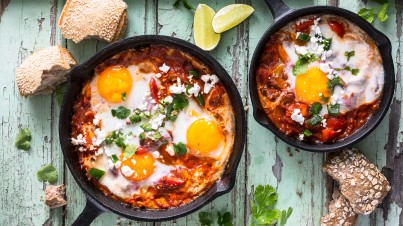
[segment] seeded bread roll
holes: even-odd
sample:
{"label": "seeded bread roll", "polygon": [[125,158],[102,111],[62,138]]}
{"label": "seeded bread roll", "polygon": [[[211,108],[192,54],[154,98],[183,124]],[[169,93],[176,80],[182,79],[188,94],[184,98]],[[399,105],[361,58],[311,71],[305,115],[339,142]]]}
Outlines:
{"label": "seeded bread roll", "polygon": [[352,207],[356,213],[370,214],[383,199],[387,194],[390,189],[389,183],[383,174],[379,171],[375,165],[371,162],[361,153],[356,149],[352,148],[339,152],[329,154],[329,157],[323,165],[323,171],[327,173],[340,184],[341,192],[349,201]]}
{"label": "seeded bread roll", "polygon": [[70,39],[77,43],[85,39],[94,38],[110,42],[116,41],[122,37],[126,30],[128,18],[127,11],[127,4],[121,0],[67,0],[67,1],[62,11],[58,24],[65,38]]}
{"label": "seeded bread roll", "polygon": [[49,206],[51,208],[56,208],[61,206],[66,205],[66,201],[63,196],[64,196],[65,192],[65,187],[66,186],[62,185],[53,186],[55,185],[50,185],[46,187],[45,194],[45,204]]}
{"label": "seeded bread roll", "polygon": [[77,64],[75,60],[67,49],[59,46],[54,46],[42,49],[35,52],[24,61],[16,70],[16,81],[19,91],[22,96],[29,96],[43,94],[49,94],[53,92],[57,85],[61,84],[62,82],[66,81],[66,72]]}
{"label": "seeded bread roll", "polygon": [[333,199],[330,204],[329,207],[329,213],[321,218],[321,226],[352,226],[356,225],[358,214],[355,213],[350,204],[348,200],[341,194],[339,189],[336,189],[332,195]]}

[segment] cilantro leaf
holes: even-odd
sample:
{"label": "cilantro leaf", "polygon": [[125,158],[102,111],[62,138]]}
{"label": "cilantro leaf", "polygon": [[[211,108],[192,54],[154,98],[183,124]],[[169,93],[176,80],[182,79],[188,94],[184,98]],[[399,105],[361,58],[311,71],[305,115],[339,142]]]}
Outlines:
{"label": "cilantro leaf", "polygon": [[280,218],[279,222],[280,226],[284,226],[286,223],[291,214],[292,214],[293,210],[290,206],[287,211],[283,210],[282,212],[281,210]]}
{"label": "cilantro leaf", "polygon": [[370,23],[372,23],[375,17],[374,16],[374,10],[373,8],[369,9],[365,8],[362,8],[356,13]]}
{"label": "cilantro leaf", "polygon": [[295,76],[306,73],[308,70],[308,64],[317,60],[319,59],[313,54],[311,54],[307,53],[309,54],[300,55],[298,60],[296,62],[294,67],[293,68],[292,72],[294,76]]}
{"label": "cilantro leaf", "polygon": [[331,80],[329,80],[328,85],[327,83],[328,88],[332,93],[334,92],[334,88],[337,86],[344,87],[344,83],[340,77],[336,77]]}
{"label": "cilantro leaf", "polygon": [[389,3],[385,2],[387,3],[383,3],[379,12],[378,13],[378,19],[382,22],[386,21],[388,18],[387,12],[389,7]]}
{"label": "cilantro leaf", "polygon": [[212,213],[206,212],[200,212],[198,216],[199,216],[199,222],[200,222],[202,226],[211,226],[213,223],[213,217]]}
{"label": "cilantro leaf", "polygon": [[333,116],[337,116],[339,114],[340,108],[340,104],[337,103],[333,105],[329,104],[327,105],[328,113]]}
{"label": "cilantro leaf", "polygon": [[47,164],[40,168],[37,173],[37,177],[40,181],[45,182],[53,183],[57,181],[58,174],[56,168],[50,164]]}
{"label": "cilantro leaf", "polygon": [[232,214],[229,212],[225,212],[222,216],[221,212],[217,212],[217,218],[218,216],[217,223],[220,226],[232,226],[234,225],[232,221]]}
{"label": "cilantro leaf", "polygon": [[173,99],[173,109],[176,110],[182,110],[188,106],[189,105],[189,101],[185,95],[181,94],[176,94]]}
{"label": "cilantro leaf", "polygon": [[322,108],[322,104],[318,102],[314,102],[309,109],[309,113],[312,115],[319,114],[319,112],[320,112]]}
{"label": "cilantro leaf", "polygon": [[177,143],[179,144],[175,144],[174,143],[173,148],[176,154],[181,155],[179,156],[184,155],[187,153],[187,148],[185,144],[181,142]]}
{"label": "cilantro leaf", "polygon": [[309,137],[313,134],[312,133],[310,130],[306,129],[305,129],[303,134],[305,134],[303,135]]}
{"label": "cilantro leaf", "polygon": [[30,131],[26,128],[22,128],[19,132],[16,138],[15,145],[18,149],[21,149],[27,151],[30,149],[31,144],[30,142],[32,138]]}
{"label": "cilantro leaf", "polygon": [[354,50],[352,51],[347,51],[343,54],[347,57],[347,61],[349,61],[351,57],[355,56],[355,51]]}
{"label": "cilantro leaf", "polygon": [[314,115],[309,119],[307,123],[309,124],[307,125],[314,126],[316,125],[322,121],[322,117],[317,114]]}
{"label": "cilantro leaf", "polygon": [[122,106],[120,106],[116,109],[112,109],[111,112],[112,116],[117,118],[120,119],[127,119],[125,118],[129,117],[131,111],[129,110],[131,109],[128,109]]}
{"label": "cilantro leaf", "polygon": [[351,71],[352,75],[356,76],[357,74],[358,76],[359,70],[360,69],[352,69]]}
{"label": "cilantro leaf", "polygon": [[254,195],[254,198],[258,207],[273,207],[276,202],[278,197],[276,191],[272,186],[268,185],[264,186],[260,185],[256,187]]}

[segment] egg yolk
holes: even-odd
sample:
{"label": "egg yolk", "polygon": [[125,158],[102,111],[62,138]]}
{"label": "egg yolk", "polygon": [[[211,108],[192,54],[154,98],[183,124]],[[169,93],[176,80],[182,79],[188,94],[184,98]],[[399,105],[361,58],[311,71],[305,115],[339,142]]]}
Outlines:
{"label": "egg yolk", "polygon": [[198,119],[190,125],[187,131],[187,144],[192,151],[196,151],[202,154],[206,154],[216,149],[220,144],[224,137],[221,131],[215,122],[211,121],[207,121],[204,119]]}
{"label": "egg yolk", "polygon": [[129,96],[132,86],[132,78],[128,69],[120,66],[111,66],[102,71],[98,76],[97,85],[97,89],[100,95],[109,102],[116,103],[122,101],[122,94],[125,93]]}
{"label": "egg yolk", "polygon": [[153,156],[149,153],[146,153],[142,154],[135,154],[131,157],[124,160],[123,155],[121,156],[122,162],[120,169],[121,171],[123,166],[127,166],[131,168],[133,171],[133,174],[125,177],[127,178],[134,181],[139,181],[144,180],[148,178],[153,174],[155,169],[154,160]]}
{"label": "egg yolk", "polygon": [[312,67],[304,74],[298,75],[296,79],[295,90],[297,98],[299,101],[311,104],[315,102],[323,102],[321,97],[329,97],[330,95],[327,85],[328,81],[326,74],[317,67]]}

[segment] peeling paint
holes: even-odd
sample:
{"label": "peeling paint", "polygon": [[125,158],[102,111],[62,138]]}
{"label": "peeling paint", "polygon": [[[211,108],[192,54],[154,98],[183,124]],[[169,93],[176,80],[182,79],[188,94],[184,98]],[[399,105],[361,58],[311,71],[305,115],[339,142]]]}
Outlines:
{"label": "peeling paint", "polygon": [[272,167],[272,171],[277,180],[277,183],[280,183],[281,182],[282,170],[283,164],[281,159],[277,152],[276,153],[276,158],[275,163]]}

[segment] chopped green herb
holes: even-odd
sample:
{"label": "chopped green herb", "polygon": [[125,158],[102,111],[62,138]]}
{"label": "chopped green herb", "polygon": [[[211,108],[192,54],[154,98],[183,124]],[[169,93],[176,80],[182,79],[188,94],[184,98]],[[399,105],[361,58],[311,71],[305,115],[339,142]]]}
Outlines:
{"label": "chopped green herb", "polygon": [[356,13],[370,23],[372,23],[375,17],[374,14],[374,10],[373,8],[369,9],[365,8],[362,8]]}
{"label": "chopped green herb", "polygon": [[389,7],[389,3],[385,2],[386,3],[383,3],[379,12],[378,13],[378,19],[382,22],[386,21],[388,18],[387,12]]}
{"label": "chopped green herb", "polygon": [[360,69],[352,69],[351,71],[352,75],[356,76],[357,74],[358,76],[359,70]]}
{"label": "chopped green herb", "polygon": [[252,219],[250,225],[272,225],[276,224],[280,219],[280,223],[285,224],[287,220],[291,214],[293,208],[289,208],[289,215],[287,215],[288,211],[284,216],[282,211],[273,208],[276,202],[277,202],[278,196],[275,189],[269,185],[264,186],[260,185],[256,187],[254,193],[254,197],[251,203]]}
{"label": "chopped green herb", "polygon": [[156,131],[156,132],[148,136],[149,138],[155,141],[159,140],[162,136],[160,132],[158,131]]}
{"label": "chopped green herb", "polygon": [[321,97],[321,101],[322,101],[326,103],[329,101],[330,97],[326,97],[322,95]]}
{"label": "chopped green herb", "polygon": [[344,83],[341,78],[337,76],[338,77],[336,77],[331,80],[330,79],[327,85],[328,89],[333,93],[334,92],[334,88],[337,86],[339,86],[343,88],[344,87]]}
{"label": "chopped green herb", "polygon": [[289,218],[293,211],[293,210],[290,206],[287,211],[285,210],[281,211],[280,216],[280,226],[284,226],[287,222],[288,218]]}
{"label": "chopped green herb", "polygon": [[310,126],[314,126],[321,122],[322,121],[322,117],[316,114],[317,115],[313,115],[308,121],[308,125]]}
{"label": "chopped green herb", "polygon": [[328,113],[333,116],[337,116],[339,113],[340,108],[340,104],[337,103],[333,105],[329,104],[327,105]]}
{"label": "chopped green herb", "polygon": [[146,132],[149,132],[154,130],[151,128],[151,124],[147,122],[147,123],[142,124],[140,127]]}
{"label": "chopped green herb", "polygon": [[128,109],[122,106],[119,106],[117,109],[113,109],[111,110],[112,116],[117,118],[120,119],[125,119],[129,116],[131,111],[129,110],[131,109]]}
{"label": "chopped green herb", "polygon": [[135,114],[133,115],[132,115],[129,117],[130,121],[134,124],[140,122],[141,122],[141,118],[140,115]]}
{"label": "chopped green herb", "polygon": [[211,226],[213,223],[213,214],[209,212],[200,212],[198,216],[199,216],[199,221],[201,225],[202,226]]}
{"label": "chopped green herb", "polygon": [[140,141],[141,140],[145,139],[145,133],[143,132],[139,134]]}
{"label": "chopped green herb", "polygon": [[116,154],[112,154],[110,158],[113,163],[116,163],[118,160],[118,158]]}
{"label": "chopped green herb", "polygon": [[232,217],[233,218],[231,213],[229,212],[225,212],[223,215],[222,213],[218,211],[217,214],[218,219],[217,220],[217,224],[220,226],[232,226],[234,225],[232,221]]}
{"label": "chopped green herb", "polygon": [[318,57],[313,54],[311,54],[307,53],[309,54],[300,55],[298,60],[296,62],[294,67],[293,68],[292,72],[294,76],[295,76],[306,73],[308,70],[308,64],[317,60],[318,60]]}
{"label": "chopped green herb", "polygon": [[303,136],[309,137],[313,134],[312,133],[310,130],[306,129],[305,129],[303,134],[305,135]]}
{"label": "chopped green herb", "polygon": [[181,142],[177,143],[179,144],[174,144],[173,148],[174,148],[175,153],[181,156],[181,155],[185,155],[187,152],[187,148],[185,144]]}
{"label": "chopped green herb", "polygon": [[199,94],[199,95],[195,97],[197,101],[200,106],[204,106],[205,104],[205,102],[201,94]]}
{"label": "chopped green herb", "polygon": [[134,145],[127,145],[124,150],[123,152],[123,156],[127,158],[128,158],[132,157],[135,153],[137,149],[138,148]]}
{"label": "chopped green herb", "polygon": [[120,147],[125,148],[126,146],[124,142],[124,141],[123,137],[119,137],[115,139],[114,142],[118,147]]}
{"label": "chopped green herb", "polygon": [[318,113],[320,112],[322,108],[322,104],[318,102],[316,102],[312,104],[309,110],[309,113],[312,115],[320,114]]}
{"label": "chopped green herb", "polygon": [[304,33],[300,33],[297,38],[297,39],[307,42],[310,40],[310,36],[309,35]]}
{"label": "chopped green herb", "polygon": [[93,178],[99,180],[105,173],[106,172],[97,168],[93,167],[94,168],[91,168],[88,172],[89,175]]}
{"label": "chopped green herb", "polygon": [[189,105],[189,101],[185,95],[181,94],[176,94],[173,99],[173,109],[176,110],[182,110],[188,106]]}
{"label": "chopped green herb", "polygon": [[40,181],[45,182],[53,183],[57,181],[58,174],[56,168],[50,164],[47,164],[40,168],[37,173],[37,177]]}
{"label": "chopped green herb", "polygon": [[352,51],[347,51],[343,54],[347,57],[347,61],[349,61],[351,57],[355,56],[355,51],[354,50]]}
{"label": "chopped green herb", "polygon": [[16,138],[15,145],[18,149],[21,149],[26,151],[30,149],[31,143],[30,144],[32,137],[30,131],[26,128],[21,128]]}
{"label": "chopped green herb", "polygon": [[112,144],[114,139],[110,136],[107,136],[105,140],[105,143],[108,144]]}
{"label": "chopped green herb", "polygon": [[150,116],[148,112],[147,113],[145,112],[140,112],[139,115],[141,119],[148,119]]}
{"label": "chopped green herb", "polygon": [[189,4],[187,0],[176,0],[173,5],[174,7],[179,8],[180,4],[181,1],[186,9],[190,9],[195,10],[195,8],[191,5]]}
{"label": "chopped green herb", "polygon": [[198,72],[194,69],[190,70],[189,71],[189,75],[194,76],[192,77],[197,79],[201,77],[200,76]]}

